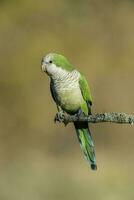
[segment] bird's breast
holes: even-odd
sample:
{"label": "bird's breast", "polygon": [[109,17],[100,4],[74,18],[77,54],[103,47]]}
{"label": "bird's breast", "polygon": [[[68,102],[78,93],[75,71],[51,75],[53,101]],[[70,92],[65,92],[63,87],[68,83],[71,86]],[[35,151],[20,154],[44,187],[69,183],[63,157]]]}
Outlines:
{"label": "bird's breast", "polygon": [[79,83],[78,79],[67,79],[62,81],[56,82],[55,81],[55,85],[54,87],[56,92],[57,100],[58,104],[61,106],[63,110],[68,111],[75,111],[79,109],[83,101],[83,97],[81,93],[80,86],[79,88]]}

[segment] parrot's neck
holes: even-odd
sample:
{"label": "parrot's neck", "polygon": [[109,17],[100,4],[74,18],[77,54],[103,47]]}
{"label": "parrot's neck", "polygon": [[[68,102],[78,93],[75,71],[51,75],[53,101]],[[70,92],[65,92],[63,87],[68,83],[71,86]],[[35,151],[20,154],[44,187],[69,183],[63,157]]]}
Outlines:
{"label": "parrot's neck", "polygon": [[64,70],[60,71],[60,73],[56,73],[55,75],[51,76],[51,79],[57,91],[61,90],[60,91],[66,90],[66,91],[68,90],[72,90],[74,88],[78,88],[79,86],[79,81],[80,73],[76,70],[71,71],[73,72],[68,72]]}
{"label": "parrot's neck", "polygon": [[54,64],[50,64],[52,65],[46,67],[46,71],[49,76],[53,79],[56,79],[60,77],[66,76],[68,73],[66,70],[61,68],[62,67],[58,67]]}
{"label": "parrot's neck", "polygon": [[68,79],[75,80],[79,78],[80,74],[77,70],[74,70],[70,72],[71,71],[67,71],[67,70],[60,67],[58,67],[54,64],[52,64],[51,67],[48,67],[47,70],[48,75],[52,78],[50,79],[52,79],[56,81],[61,81],[61,82],[66,80]]}

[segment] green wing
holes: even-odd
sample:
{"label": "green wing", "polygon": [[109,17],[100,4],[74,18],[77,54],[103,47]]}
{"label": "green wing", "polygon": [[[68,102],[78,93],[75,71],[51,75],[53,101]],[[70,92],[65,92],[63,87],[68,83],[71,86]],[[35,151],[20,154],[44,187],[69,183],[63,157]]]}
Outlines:
{"label": "green wing", "polygon": [[[95,153],[94,145],[93,142],[90,131],[88,126],[88,122],[76,122],[74,123],[78,138],[81,145],[81,147],[87,160],[91,165],[91,168],[94,170],[98,169],[97,168]],[[91,110],[92,100],[90,89],[86,80],[84,76],[82,75],[81,75],[79,80],[79,84],[83,98],[84,100],[82,105],[81,106],[82,111],[87,115],[89,115],[91,114]]]}
{"label": "green wing", "polygon": [[80,87],[83,98],[85,100],[88,107],[88,114],[91,114],[91,108],[92,102],[92,98],[89,86],[84,76],[84,75],[81,74],[81,76],[79,82]]}

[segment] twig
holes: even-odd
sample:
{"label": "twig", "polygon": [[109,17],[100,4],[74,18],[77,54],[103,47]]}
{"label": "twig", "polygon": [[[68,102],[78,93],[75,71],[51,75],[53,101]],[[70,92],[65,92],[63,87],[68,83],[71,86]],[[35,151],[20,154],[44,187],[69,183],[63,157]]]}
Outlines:
{"label": "twig", "polygon": [[124,113],[120,113],[113,112],[109,113],[105,113],[92,115],[86,116],[82,115],[78,116],[79,115],[66,115],[62,113],[63,114],[58,113],[59,119],[56,119],[56,121],[62,122],[66,124],[70,123],[71,122],[82,121],[86,121],[92,123],[108,122],[124,124],[129,124],[133,125],[134,123],[134,115],[129,115]]}

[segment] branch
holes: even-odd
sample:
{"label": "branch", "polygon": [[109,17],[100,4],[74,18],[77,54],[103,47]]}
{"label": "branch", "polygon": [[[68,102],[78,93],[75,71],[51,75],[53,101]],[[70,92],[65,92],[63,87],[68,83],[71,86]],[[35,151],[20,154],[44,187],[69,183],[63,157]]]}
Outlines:
{"label": "branch", "polygon": [[66,125],[67,124],[71,122],[73,122],[80,121],[78,122],[86,121],[92,123],[108,122],[124,124],[129,124],[133,125],[134,123],[134,115],[129,115],[124,113],[120,113],[113,112],[109,113],[105,113],[93,115],[86,116],[82,115],[78,116],[79,115],[66,115],[62,113],[57,113],[55,120],[55,121],[62,122]]}

